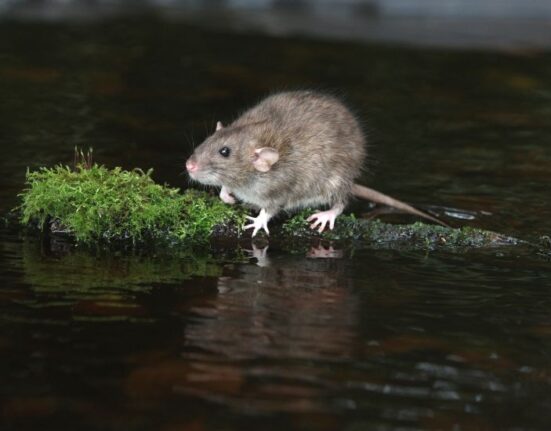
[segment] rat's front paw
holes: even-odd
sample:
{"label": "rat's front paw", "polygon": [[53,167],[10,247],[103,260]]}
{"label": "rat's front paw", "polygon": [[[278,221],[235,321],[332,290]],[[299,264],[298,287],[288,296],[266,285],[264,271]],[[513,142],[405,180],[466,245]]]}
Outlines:
{"label": "rat's front paw", "polygon": [[219,195],[222,201],[230,205],[235,204],[236,200],[230,193],[228,189],[227,188],[223,186],[221,190]]}
{"label": "rat's front paw", "polygon": [[253,223],[244,226],[245,230],[253,228],[252,238],[254,237],[260,229],[264,229],[265,233],[269,235],[269,231],[267,225],[270,218],[268,214],[265,209],[262,209],[257,217],[253,217],[247,216],[248,219],[253,221]]}

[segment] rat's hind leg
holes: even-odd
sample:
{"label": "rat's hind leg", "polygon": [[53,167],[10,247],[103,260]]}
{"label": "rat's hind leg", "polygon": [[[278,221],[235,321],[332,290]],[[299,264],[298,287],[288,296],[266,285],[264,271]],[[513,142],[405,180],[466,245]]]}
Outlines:
{"label": "rat's hind leg", "polygon": [[325,228],[326,224],[329,223],[329,227],[331,230],[334,228],[335,218],[342,213],[344,209],[344,205],[341,203],[336,204],[330,209],[326,211],[316,213],[307,218],[308,222],[314,221],[310,226],[311,229],[314,229],[319,226],[318,231],[321,234]]}
{"label": "rat's hind leg", "polygon": [[252,238],[254,237],[260,229],[264,229],[269,236],[269,231],[267,226],[268,222],[273,215],[269,213],[263,208],[257,217],[252,217],[248,216],[246,217],[254,223],[250,223],[252,224],[245,225],[243,229],[247,230],[248,229],[253,228]]}

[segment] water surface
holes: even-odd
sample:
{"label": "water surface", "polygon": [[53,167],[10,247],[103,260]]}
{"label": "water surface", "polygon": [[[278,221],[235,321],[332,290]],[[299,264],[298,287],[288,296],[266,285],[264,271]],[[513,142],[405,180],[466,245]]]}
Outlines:
{"label": "water surface", "polygon": [[[287,253],[272,244],[265,259],[250,258],[250,244],[244,240],[241,249],[110,251],[80,248],[65,241],[27,236],[13,227],[0,230],[0,384],[2,429],[177,430],[261,429],[342,430],[486,429],[547,430],[551,403],[551,262],[523,248],[451,251],[338,249],[328,259]],[[97,160],[110,166],[155,168],[155,180],[186,188],[183,162],[193,147],[212,130],[217,120],[229,121],[241,110],[277,89],[316,88],[340,94],[354,109],[370,136],[370,156],[362,182],[418,205],[435,205],[473,211],[478,217],[453,223],[491,229],[532,241],[551,232],[551,56],[537,52],[509,54],[475,51],[418,50],[387,46],[231,34],[148,17],[75,24],[4,21],[0,25],[0,143],[4,153],[0,160],[0,212],[15,207],[26,169],[72,161],[73,146],[93,146]],[[367,207],[356,202],[354,212],[361,214]],[[411,221],[406,216],[387,220]]]}

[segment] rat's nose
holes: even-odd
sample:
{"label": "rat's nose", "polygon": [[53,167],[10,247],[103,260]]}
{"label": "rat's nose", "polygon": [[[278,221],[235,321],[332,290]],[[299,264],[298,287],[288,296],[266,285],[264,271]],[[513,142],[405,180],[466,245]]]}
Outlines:
{"label": "rat's nose", "polygon": [[186,162],[186,168],[189,173],[193,173],[197,171],[198,170],[198,166],[197,162],[196,162],[190,158]]}

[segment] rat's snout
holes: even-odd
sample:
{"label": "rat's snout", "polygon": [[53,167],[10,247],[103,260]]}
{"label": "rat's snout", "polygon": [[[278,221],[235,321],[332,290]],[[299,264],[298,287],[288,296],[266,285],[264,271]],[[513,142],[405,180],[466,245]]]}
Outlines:
{"label": "rat's snout", "polygon": [[205,185],[215,185],[220,186],[219,178],[219,174],[213,169],[212,165],[206,157],[200,153],[197,158],[197,154],[192,155],[185,163],[186,169],[190,179],[198,182]]}
{"label": "rat's snout", "polygon": [[185,165],[188,172],[189,173],[194,173],[198,171],[198,164],[193,156],[187,160]]}

